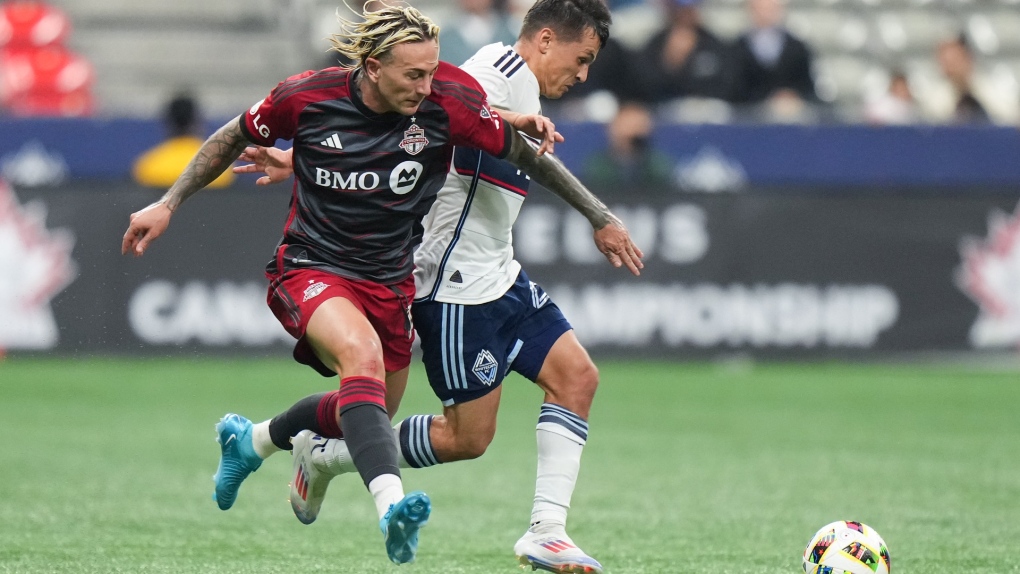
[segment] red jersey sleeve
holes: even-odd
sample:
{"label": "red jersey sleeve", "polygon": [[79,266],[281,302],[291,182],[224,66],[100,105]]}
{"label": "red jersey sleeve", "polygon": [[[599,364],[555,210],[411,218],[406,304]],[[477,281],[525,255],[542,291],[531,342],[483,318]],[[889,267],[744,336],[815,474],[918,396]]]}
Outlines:
{"label": "red jersey sleeve", "polygon": [[291,77],[277,85],[267,97],[254,105],[242,116],[240,124],[242,130],[250,141],[262,146],[273,146],[277,139],[292,139],[295,133],[298,119],[301,109],[295,106],[295,99],[287,97],[292,90],[293,85],[317,72],[308,71]]}
{"label": "red jersey sleeve", "polygon": [[433,82],[433,91],[439,92],[442,104],[449,117],[451,140],[454,145],[475,148],[503,159],[510,152],[511,132],[506,123],[496,111],[489,107],[484,89],[472,76],[457,67],[442,61]]}

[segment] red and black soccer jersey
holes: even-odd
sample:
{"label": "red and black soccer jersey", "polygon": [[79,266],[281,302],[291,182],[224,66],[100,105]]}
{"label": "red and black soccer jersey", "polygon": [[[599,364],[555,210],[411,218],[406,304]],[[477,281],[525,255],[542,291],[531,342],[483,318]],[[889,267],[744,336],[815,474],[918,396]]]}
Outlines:
{"label": "red and black soccer jersey", "polygon": [[451,65],[441,62],[432,84],[432,91],[413,116],[374,113],[365,106],[356,85],[359,72],[333,68],[297,75],[279,84],[267,98],[253,106],[242,118],[241,129],[252,142],[271,147],[277,139],[293,139],[295,186],[283,239],[266,271],[276,274],[295,268],[318,268],[346,277],[388,284],[399,282],[413,272],[412,254],[422,235],[421,222],[446,179],[454,146],[468,146],[504,158],[510,147],[510,131],[496,112],[488,107],[483,89],[471,76]]}

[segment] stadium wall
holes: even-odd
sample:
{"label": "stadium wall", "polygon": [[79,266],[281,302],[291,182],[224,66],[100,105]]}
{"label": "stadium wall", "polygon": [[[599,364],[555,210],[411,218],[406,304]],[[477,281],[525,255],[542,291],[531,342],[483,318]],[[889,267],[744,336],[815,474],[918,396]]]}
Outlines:
{"label": "stadium wall", "polygon": [[[534,280],[544,285],[575,326],[581,339],[597,354],[684,359],[735,354],[783,358],[863,357],[930,351],[1000,351],[1020,348],[1020,193],[994,192],[983,186],[943,188],[940,192],[895,192],[882,188],[801,187],[786,189],[748,185],[743,191],[713,194],[651,189],[605,190],[601,194],[626,223],[646,253],[646,268],[639,279],[609,266],[593,248],[589,224],[544,190],[533,189],[515,229],[516,254]],[[193,198],[175,217],[170,229],[143,258],[121,257],[119,250],[128,215],[161,195],[126,182],[72,180],[53,188],[0,187],[0,257],[6,276],[0,283],[0,346],[10,352],[176,355],[213,352],[285,354],[292,342],[266,308],[263,270],[280,235],[290,198],[290,187],[256,188],[250,180]]]}
{"label": "stadium wall", "polygon": [[[667,154],[677,165],[678,179],[688,188],[700,191],[731,191],[745,186],[811,186],[816,193],[834,185],[844,189],[865,187],[889,190],[908,186],[914,191],[984,187],[1010,187],[1015,191],[1020,182],[1020,129],[989,127],[918,127],[820,126],[661,125],[653,133],[653,147]],[[163,140],[165,129],[158,121],[126,119],[30,119],[0,118],[0,168],[5,174],[28,166],[45,166],[53,183],[73,179],[127,179],[136,156]],[[567,140],[556,152],[570,168],[582,173],[588,158],[606,148],[605,127],[598,123],[559,124]],[[208,124],[209,134],[226,120]]]}

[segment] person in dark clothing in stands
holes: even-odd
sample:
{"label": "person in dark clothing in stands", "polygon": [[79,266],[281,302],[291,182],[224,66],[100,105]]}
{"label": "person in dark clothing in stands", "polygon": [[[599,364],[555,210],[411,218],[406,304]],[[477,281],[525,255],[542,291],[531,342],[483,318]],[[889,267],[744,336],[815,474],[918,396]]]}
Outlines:
{"label": "person in dark clothing in stands", "polygon": [[667,28],[652,37],[638,56],[634,80],[639,83],[646,100],[653,102],[662,102],[686,97],[713,98],[723,100],[730,100],[734,86],[734,71],[730,48],[701,24],[700,11],[700,0],[665,0],[669,22]]}
{"label": "person in dark clothing in stands", "polygon": [[968,41],[965,35],[961,35],[944,41],[939,44],[937,51],[937,58],[944,77],[949,81],[956,93],[956,98],[952,114],[949,120],[956,124],[981,123],[990,123],[991,119],[985,107],[974,93],[973,79],[974,67],[974,58]]}
{"label": "person in dark clothing in stands", "polygon": [[781,0],[748,0],[747,6],[753,26],[736,41],[735,50],[737,81],[734,101],[741,103],[761,103],[774,98],[795,98],[807,102],[818,102],[811,69],[812,55],[810,47],[790,33],[783,24],[785,14]]}
{"label": "person in dark clothing in stands", "polygon": [[596,189],[613,189],[617,190],[642,189],[665,190],[674,188],[673,171],[673,161],[668,155],[652,146],[651,139],[654,123],[650,110],[640,102],[628,101],[622,103],[615,117],[607,126],[608,148],[591,156],[586,162],[584,171],[586,183]]}

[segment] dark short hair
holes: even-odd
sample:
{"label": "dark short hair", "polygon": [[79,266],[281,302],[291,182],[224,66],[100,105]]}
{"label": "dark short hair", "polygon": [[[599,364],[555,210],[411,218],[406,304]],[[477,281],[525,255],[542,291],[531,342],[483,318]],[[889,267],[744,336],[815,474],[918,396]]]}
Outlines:
{"label": "dark short hair", "polygon": [[549,28],[568,41],[580,41],[587,29],[592,29],[600,41],[600,48],[604,47],[609,37],[609,30],[612,19],[610,12],[603,0],[537,0],[525,15],[520,33],[520,38],[528,38],[544,28]]}
{"label": "dark short hair", "polygon": [[191,94],[182,92],[174,97],[168,104],[165,113],[165,120],[173,136],[185,135],[191,132],[197,125],[199,118],[198,106],[196,101]]}

